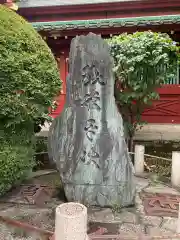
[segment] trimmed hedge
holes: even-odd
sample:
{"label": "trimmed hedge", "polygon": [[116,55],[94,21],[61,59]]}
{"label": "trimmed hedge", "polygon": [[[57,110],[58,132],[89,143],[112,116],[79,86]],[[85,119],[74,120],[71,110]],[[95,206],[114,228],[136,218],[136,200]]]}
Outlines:
{"label": "trimmed hedge", "polygon": [[57,95],[60,90],[61,84],[59,77],[59,72],[53,55],[47,45],[33,27],[17,14],[4,6],[0,5],[0,196],[8,190],[15,184],[22,181],[32,169],[34,162],[33,158],[34,152],[34,124],[48,117],[48,108],[52,106],[53,98]]}
{"label": "trimmed hedge", "polygon": [[48,108],[52,105],[53,99],[58,93],[60,91],[61,83],[59,76],[59,72],[53,55],[47,45],[38,33],[33,28],[31,24],[27,22],[17,14],[4,6],[0,5],[0,101],[1,105],[0,112],[0,124],[7,127],[25,124],[37,119],[47,117],[48,112]]}
{"label": "trimmed hedge", "polygon": [[32,169],[35,164],[33,154],[34,156],[33,140],[33,136],[25,136],[21,131],[19,135],[5,136],[2,138],[0,138],[0,195],[2,195],[7,191],[11,189],[13,185],[14,186],[22,182],[29,174],[32,170]]}

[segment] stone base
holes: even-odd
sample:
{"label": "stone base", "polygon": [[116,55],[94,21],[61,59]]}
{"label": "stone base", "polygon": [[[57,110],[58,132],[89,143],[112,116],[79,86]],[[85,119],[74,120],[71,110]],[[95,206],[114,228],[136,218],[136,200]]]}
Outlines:
{"label": "stone base", "polygon": [[105,208],[114,208],[133,207],[135,204],[135,190],[129,189],[129,194],[128,194],[128,190],[124,187],[122,190],[121,186],[117,187],[93,186],[82,185],[73,187],[65,184],[64,187],[66,197],[69,202],[78,202],[83,204],[86,206],[93,206]]}

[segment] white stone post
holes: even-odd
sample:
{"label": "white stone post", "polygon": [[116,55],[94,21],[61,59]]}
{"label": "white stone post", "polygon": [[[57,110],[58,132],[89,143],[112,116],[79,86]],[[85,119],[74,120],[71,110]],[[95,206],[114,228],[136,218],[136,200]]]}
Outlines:
{"label": "white stone post", "polygon": [[180,167],[180,152],[178,152],[174,151],[173,153],[172,151],[172,161],[171,176],[171,182],[173,186],[180,187],[180,173],[179,175]]}
{"label": "white stone post", "polygon": [[179,207],[178,216],[177,225],[177,229],[176,231],[179,235],[180,231],[180,204],[179,202]]}
{"label": "white stone post", "polygon": [[55,229],[55,240],[86,240],[87,238],[87,209],[84,205],[77,203],[69,202],[71,203],[66,203],[62,204],[56,208]]}
{"label": "white stone post", "polygon": [[135,153],[134,162],[135,174],[143,174],[144,172],[144,157],[145,147],[142,145],[135,145]]}

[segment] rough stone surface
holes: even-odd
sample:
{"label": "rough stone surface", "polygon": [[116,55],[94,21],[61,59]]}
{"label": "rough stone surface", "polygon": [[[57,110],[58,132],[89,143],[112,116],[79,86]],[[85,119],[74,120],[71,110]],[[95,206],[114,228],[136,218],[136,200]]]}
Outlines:
{"label": "rough stone surface", "polygon": [[148,179],[141,178],[135,177],[136,189],[137,192],[141,192],[144,188],[148,187],[149,183]]}
{"label": "rough stone surface", "polygon": [[140,216],[144,216],[145,214],[144,207],[141,199],[139,195],[140,194],[136,194],[135,200],[136,210]]}
{"label": "rough stone surface", "polygon": [[69,76],[67,80],[67,93],[66,105],[63,112],[60,117],[56,118],[51,126],[49,140],[51,146],[51,150],[50,154],[56,163],[64,186],[66,196],[69,201],[77,201],[89,206],[94,205],[103,207],[108,206],[120,205],[122,207],[134,204],[135,189],[133,177],[133,166],[129,157],[124,135],[123,122],[115,103],[114,94],[114,81],[112,67],[112,59],[110,58],[108,45],[101,37],[91,33],[87,36],[79,36],[74,39],[71,44],[70,57],[70,65]]}
{"label": "rough stone surface", "polygon": [[162,228],[173,231],[175,232],[177,229],[177,220],[179,219],[176,218],[166,217],[165,216],[162,224]]}
{"label": "rough stone surface", "polygon": [[146,225],[150,225],[154,226],[159,227],[159,226],[162,222],[162,218],[161,217],[151,216],[142,216],[141,219],[142,223]]}
{"label": "rough stone surface", "polygon": [[118,233],[119,229],[119,223],[112,223],[96,222],[89,222],[88,227],[88,234],[98,235],[102,235],[101,234],[103,231],[104,233],[109,235],[110,234],[114,234],[116,235]]}
{"label": "rough stone surface", "polygon": [[[8,218],[17,220],[23,223],[27,223],[40,228],[45,229],[52,231],[54,231],[54,217],[52,217],[52,210],[43,208],[40,209],[36,208],[30,208],[29,206],[19,205],[8,207],[5,209],[3,208],[1,211],[1,203],[0,205],[0,215]],[[21,228],[15,227],[17,226],[12,226],[3,222],[0,222],[0,240],[39,240],[44,238],[38,233],[36,232],[30,232],[21,227]]]}
{"label": "rough stone surface", "polygon": [[[146,229],[148,235],[155,236],[163,236],[161,235],[166,236],[170,236],[174,233],[172,231],[165,229],[157,227],[154,227],[148,226]],[[174,238],[170,238],[172,239],[174,240]]]}
{"label": "rough stone surface", "polygon": [[101,209],[99,210],[95,209],[90,211],[92,212],[89,212],[89,221],[100,222],[110,222],[114,221],[114,216],[111,209],[107,208],[108,209]]}
{"label": "rough stone surface", "polygon": [[130,223],[137,224],[137,214],[125,211],[122,212],[118,213],[115,213],[114,216],[114,220],[119,222]]}
{"label": "rough stone surface", "polygon": [[176,190],[170,187],[162,185],[163,184],[156,184],[156,186],[150,186],[144,190],[147,192],[152,193],[166,193],[171,194],[180,195],[180,192],[179,192]]}
{"label": "rough stone surface", "polygon": [[[147,216],[143,213],[139,212],[137,206],[141,207],[143,208],[141,199],[138,198],[140,193],[136,193],[136,204],[133,208],[129,208],[117,209],[121,211],[119,212],[115,211],[117,208],[109,209],[111,208],[92,207],[88,207],[88,234],[92,234],[99,235],[104,234],[111,235],[111,234],[115,235],[119,234],[124,237],[121,239],[150,239],[150,236],[155,237],[152,239],[164,239],[163,235],[164,236],[168,236],[168,239],[179,240],[171,235],[176,234],[177,218],[165,217],[162,212],[162,217]],[[0,203],[0,215],[15,219],[25,223],[27,223],[49,230],[53,232],[54,230],[55,222],[54,224],[55,216],[54,209],[61,203],[57,197],[51,199],[51,205],[49,202],[45,208],[37,208],[37,206],[26,206],[20,204],[4,203]],[[29,232],[22,229],[11,227],[7,223],[0,222],[0,240],[43,240],[42,236],[40,236],[35,232]],[[41,184],[49,182],[51,184],[50,178],[48,176],[44,176],[41,181],[36,178],[31,181],[36,183],[40,181]],[[164,191],[168,190],[166,185],[163,187]],[[139,178],[139,184],[141,182],[142,178]],[[6,198],[7,202],[10,199]],[[147,233],[147,236],[142,236]],[[102,233],[103,230],[106,233]],[[156,188],[155,184],[153,187]],[[146,190],[146,186],[144,190],[142,191]]]}
{"label": "rough stone surface", "polygon": [[131,235],[133,234],[137,236],[139,234],[143,234],[145,232],[144,227],[145,226],[138,224],[140,225],[131,224],[129,223],[125,223],[121,225],[119,232],[121,235],[121,233],[124,234],[131,234]]}

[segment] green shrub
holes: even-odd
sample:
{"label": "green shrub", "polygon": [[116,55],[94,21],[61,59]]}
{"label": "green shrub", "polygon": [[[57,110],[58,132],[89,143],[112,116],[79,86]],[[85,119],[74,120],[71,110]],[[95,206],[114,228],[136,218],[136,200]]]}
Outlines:
{"label": "green shrub", "polygon": [[47,137],[41,137],[37,136],[36,139],[36,153],[47,152],[48,152],[47,145],[48,147],[48,141]]}
{"label": "green shrub", "polygon": [[6,135],[0,138],[0,195],[4,194],[7,191],[13,186],[19,183],[28,176],[28,175],[31,171],[34,165],[34,161],[33,157],[34,153],[33,142],[34,137],[28,136],[21,132],[19,135],[15,134],[10,137]]}
{"label": "green shrub", "polygon": [[61,82],[59,78],[59,72],[53,55],[47,45],[33,27],[17,14],[4,6],[0,5],[0,105],[0,190],[0,196],[8,190],[15,184],[22,181],[32,169],[34,162],[33,158],[34,152],[34,134],[35,128],[33,127],[48,118],[48,108],[52,106],[53,100],[60,90]]}
{"label": "green shrub", "polygon": [[124,33],[118,36],[115,36],[107,40],[110,46],[111,54],[114,60],[114,71],[116,78],[116,82],[115,95],[123,117],[127,134],[130,139],[130,152],[132,149],[132,142],[135,131],[139,129],[144,123],[141,118],[143,111],[152,104],[152,101],[158,98],[157,88],[161,87],[161,85],[166,83],[167,80],[176,76],[179,53],[179,48],[175,42],[171,39],[169,35],[162,33],[157,33],[149,31],[144,32],[138,32],[131,34]]}
{"label": "green shrub", "polygon": [[46,118],[48,115],[48,108],[52,105],[54,97],[59,93],[61,84],[59,77],[59,72],[53,55],[47,45],[38,33],[33,28],[30,23],[26,22],[23,18],[11,10],[1,5],[0,6],[0,100],[1,104],[0,113],[0,125],[4,127],[11,127],[15,128],[21,126],[23,123],[23,126],[27,125],[33,121],[37,121],[37,119]]}

